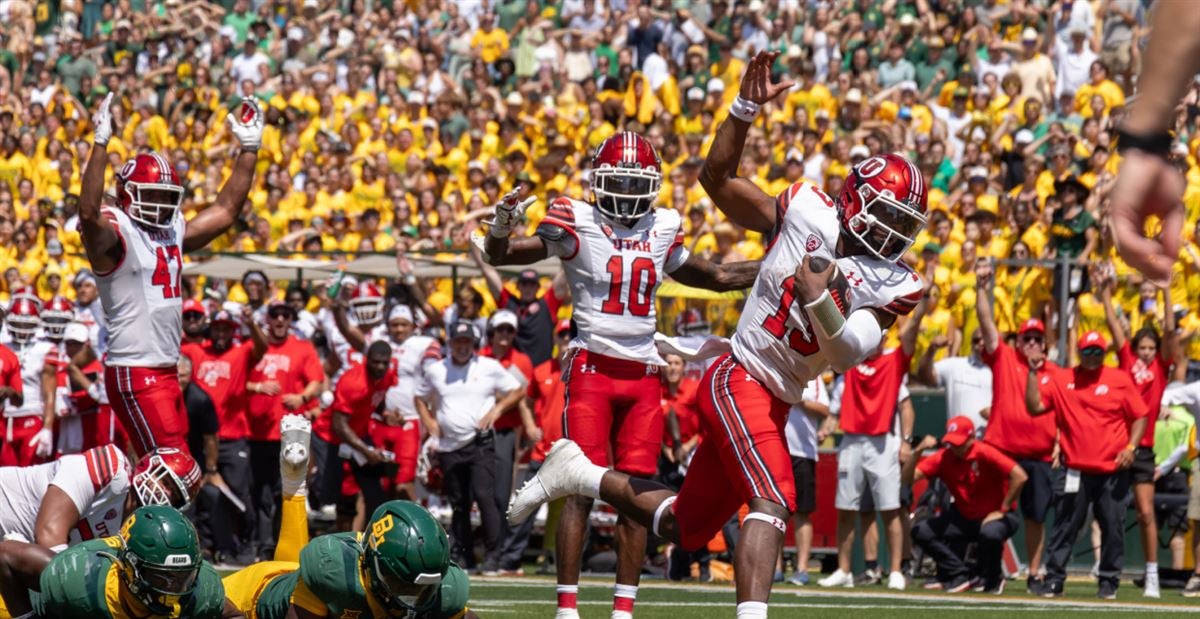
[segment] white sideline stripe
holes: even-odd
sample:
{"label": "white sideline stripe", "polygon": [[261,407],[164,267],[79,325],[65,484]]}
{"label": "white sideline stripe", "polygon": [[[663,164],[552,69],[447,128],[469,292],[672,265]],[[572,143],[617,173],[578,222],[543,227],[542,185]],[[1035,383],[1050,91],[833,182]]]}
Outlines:
{"label": "white sideline stripe", "polygon": [[[851,606],[831,603],[771,602],[768,607],[778,609],[834,609],[852,611],[863,609],[892,610],[925,610],[933,612],[948,611],[989,611],[1034,612],[1061,612],[1065,610],[1086,610],[1104,613],[1156,613],[1169,612],[1173,613],[1196,612],[1195,608],[1168,607],[1164,608],[1147,606],[1131,607],[1126,605],[1072,604],[1050,603],[1041,606],[1025,605],[1014,607],[1003,604],[978,603],[974,604],[949,604],[925,607],[921,607],[910,604],[867,604]],[[490,612],[518,612],[512,610],[502,611],[500,606],[491,606],[495,604],[504,606],[521,605],[555,606],[557,600],[543,599],[511,600],[510,599],[468,604],[472,610],[486,610]],[[635,604],[639,607],[718,607],[729,608],[733,606],[733,602],[639,601]],[[581,600],[576,603],[582,606],[610,606],[612,601],[606,600],[587,601]]]}

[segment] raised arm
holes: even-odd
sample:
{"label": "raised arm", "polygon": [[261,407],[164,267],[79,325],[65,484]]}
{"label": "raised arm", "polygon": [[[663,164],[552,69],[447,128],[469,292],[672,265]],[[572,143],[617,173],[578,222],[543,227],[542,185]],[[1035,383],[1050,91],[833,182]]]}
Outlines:
{"label": "raised arm", "polygon": [[257,101],[252,98],[244,98],[236,116],[230,111],[226,119],[232,132],[240,143],[240,151],[235,161],[232,173],[218,194],[214,203],[202,211],[187,223],[184,236],[183,251],[187,253],[203,248],[216,238],[227,231],[237,220],[252,184],[263,132],[263,114]]}
{"label": "raised arm", "polygon": [[721,292],[746,289],[752,286],[758,274],[761,261],[746,261],[725,263],[717,265],[692,253],[683,264],[670,273],[671,277],[688,286]]}
{"label": "raised arm", "polygon": [[94,134],[93,145],[83,172],[78,206],[81,240],[88,259],[97,274],[110,273],[120,262],[125,249],[113,224],[101,214],[101,208],[104,190],[105,171],[108,165],[107,144],[113,132],[111,114],[113,93],[109,93],[93,116]]}
{"label": "raised arm", "polygon": [[470,256],[480,270],[488,287],[490,293],[495,301],[499,304],[503,291],[503,281],[497,269],[493,266],[484,260],[482,252],[476,245],[472,244],[469,249]]}
{"label": "raised arm", "polygon": [[1101,304],[1103,307],[1106,321],[1113,338],[1113,343],[1117,349],[1123,348],[1129,339],[1124,326],[1117,315],[1113,300],[1112,290],[1113,286],[1113,280],[1109,277],[1101,285]]}
{"label": "raised arm", "polygon": [[[482,244],[473,236],[473,242],[481,251],[484,261],[492,265],[519,264],[530,264],[547,258],[551,253],[540,235],[510,239],[511,232],[522,220],[525,209],[537,199],[532,196],[522,199],[518,196],[518,189],[513,189],[494,206],[494,217],[489,224],[489,229],[483,240]],[[563,235],[568,233],[564,230],[557,228]]]}
{"label": "raised arm", "polygon": [[699,176],[699,181],[718,208],[732,221],[745,228],[764,233],[772,231],[776,224],[776,206],[773,198],[748,179],[736,176],[748,130],[763,105],[792,87],[792,81],[771,83],[770,68],[778,54],[777,52],[759,52],[750,62],[743,77],[739,93],[732,106],[729,115],[719,126]]}
{"label": "raised arm", "polygon": [[994,353],[998,347],[1000,340],[1000,335],[995,320],[991,297],[993,276],[993,266],[988,258],[979,258],[976,263],[976,306],[980,332],[982,336],[985,350],[988,354]]}
{"label": "raised arm", "polygon": [[1172,301],[1170,285],[1162,289],[1164,308],[1164,316],[1162,342],[1160,356],[1164,361],[1166,367],[1170,367],[1170,364],[1174,362],[1179,349],[1179,340],[1175,314]]}
{"label": "raised arm", "polygon": [[255,319],[253,311],[249,305],[243,305],[241,317],[243,325],[249,330],[251,335],[252,349],[250,355],[249,367],[253,367],[261,360],[267,349],[268,345],[265,335]]}
{"label": "raised arm", "polygon": [[347,316],[347,298],[352,289],[344,285],[339,292],[338,297],[330,300],[330,308],[337,328],[353,350],[364,353],[366,346],[366,337],[359,328],[350,322]]}
{"label": "raised arm", "polygon": [[918,445],[913,448],[912,455],[902,466],[901,477],[902,484],[906,485],[910,485],[926,477],[917,467],[924,452],[937,446],[937,438],[927,434]]}
{"label": "raised arm", "polygon": [[918,335],[920,331],[920,325],[924,317],[930,308],[931,300],[927,294],[923,298],[905,324],[900,333],[900,341],[901,347],[905,355],[911,357],[915,352],[915,348]]}
{"label": "raised arm", "polygon": [[944,335],[940,335],[933,338],[921,357],[918,366],[917,378],[924,384],[931,387],[938,387],[940,379],[934,366],[934,357],[938,351],[947,348],[950,344],[950,340]]}

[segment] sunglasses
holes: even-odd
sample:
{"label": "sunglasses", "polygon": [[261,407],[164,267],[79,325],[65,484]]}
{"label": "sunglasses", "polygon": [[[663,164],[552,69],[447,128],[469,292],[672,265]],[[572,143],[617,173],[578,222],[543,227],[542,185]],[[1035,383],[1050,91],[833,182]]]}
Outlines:
{"label": "sunglasses", "polygon": [[1082,356],[1087,357],[1103,356],[1105,354],[1105,350],[1097,346],[1086,348],[1079,352]]}
{"label": "sunglasses", "polygon": [[1021,343],[1044,343],[1044,337],[1039,335],[1028,335],[1020,337]]}

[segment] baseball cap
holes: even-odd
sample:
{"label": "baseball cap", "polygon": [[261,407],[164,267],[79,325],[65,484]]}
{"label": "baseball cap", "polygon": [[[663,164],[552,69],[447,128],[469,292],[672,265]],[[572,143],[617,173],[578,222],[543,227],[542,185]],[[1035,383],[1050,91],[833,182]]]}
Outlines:
{"label": "baseball cap", "polygon": [[1028,27],[1023,30],[1022,36],[1022,41],[1037,41],[1038,35],[1037,31],[1033,27]]}
{"label": "baseball cap", "polygon": [[1022,129],[1017,131],[1014,137],[1015,144],[1029,144],[1033,142],[1035,138],[1034,133],[1028,129]]}
{"label": "baseball cap", "polygon": [[708,93],[720,92],[724,92],[726,88],[724,81],[719,78],[714,78],[709,80],[706,87]]}
{"label": "baseball cap", "polygon": [[974,436],[975,429],[972,420],[965,416],[957,416],[948,420],[945,433],[942,438],[942,443],[957,447],[965,444],[968,440]]}
{"label": "baseball cap", "polygon": [[409,306],[401,304],[395,306],[389,311],[387,319],[388,323],[394,320],[405,320],[411,323],[415,322],[412,310]]}
{"label": "baseball cap", "polygon": [[555,330],[555,335],[560,334],[564,331],[570,331],[571,327],[571,323],[570,319],[561,319],[557,324]]}
{"label": "baseball cap", "polygon": [[687,90],[686,96],[688,100],[703,100],[705,97],[705,91],[698,87],[692,87]]}
{"label": "baseball cap", "polygon": [[223,309],[216,312],[211,316],[210,323],[214,325],[221,324],[229,324],[236,325],[240,324],[239,322],[230,311]]}
{"label": "baseball cap", "polygon": [[927,242],[922,248],[922,252],[927,252],[935,254],[939,254],[943,251],[941,246],[935,242]]}
{"label": "baseball cap", "polygon": [[282,300],[272,300],[267,307],[267,315],[269,316],[279,311],[286,311],[291,316],[295,317],[295,310],[289,304]]}
{"label": "baseball cap", "polygon": [[182,310],[182,314],[193,313],[207,314],[204,305],[200,302],[194,299],[188,299],[183,303]]}
{"label": "baseball cap", "polygon": [[489,322],[489,326],[493,329],[503,325],[506,325],[516,329],[518,325],[518,319],[515,313],[506,309],[500,309],[492,315]]}
{"label": "baseball cap", "polygon": [[1044,335],[1045,333],[1045,328],[1044,324],[1040,319],[1034,318],[1029,318],[1021,326],[1018,334],[1023,335],[1028,332],[1035,331]]}
{"label": "baseball cap", "polygon": [[785,162],[790,163],[792,162],[803,163],[803,156],[799,150],[795,148],[791,148],[787,153],[785,158]]}
{"label": "baseball cap", "polygon": [[967,175],[968,179],[981,179],[986,180],[988,175],[987,170],[984,166],[973,166],[967,170]]}
{"label": "baseball cap", "polygon": [[529,282],[536,282],[539,280],[538,275],[536,271],[532,269],[526,269],[521,271],[518,277],[518,283]]}
{"label": "baseball cap", "polygon": [[77,322],[73,322],[68,324],[63,333],[63,337],[64,341],[70,341],[74,342],[85,343],[89,341],[89,331],[87,327],[81,323]]}
{"label": "baseball cap", "polygon": [[1089,331],[1080,338],[1077,344],[1077,349],[1082,352],[1085,349],[1098,347],[1103,350],[1107,350],[1107,341],[1098,331]]}
{"label": "baseball cap", "polygon": [[862,144],[857,144],[850,149],[849,154],[849,158],[860,157],[867,157],[870,155],[870,151],[868,147]]}
{"label": "baseball cap", "polygon": [[863,95],[860,89],[856,88],[852,88],[845,94],[845,103],[861,103],[863,100]]}
{"label": "baseball cap", "polygon": [[910,26],[915,25],[916,21],[915,16],[910,13],[904,13],[898,20],[900,26]]}
{"label": "baseball cap", "polygon": [[476,327],[472,322],[465,320],[459,320],[454,323],[449,330],[448,337],[449,340],[458,339],[470,339],[477,342],[479,337]]}

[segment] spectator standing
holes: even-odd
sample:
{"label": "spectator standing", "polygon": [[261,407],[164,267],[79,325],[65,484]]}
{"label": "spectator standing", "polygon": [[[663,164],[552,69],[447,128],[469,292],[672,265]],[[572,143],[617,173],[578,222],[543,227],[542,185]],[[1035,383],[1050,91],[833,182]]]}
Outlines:
{"label": "spectator standing", "polygon": [[954,500],[935,517],[923,521],[913,528],[913,541],[937,562],[937,578],[945,592],[959,593],[971,587],[972,580],[960,552],[968,543],[977,542],[977,570],[985,593],[1001,595],[1006,581],[1001,564],[1003,545],[1017,531],[1019,521],[1012,508],[1027,476],[1017,463],[995,448],[976,439],[976,430],[968,416],[957,416],[949,420],[941,442],[943,449],[927,458],[921,458],[923,452],[938,445],[938,439],[926,435],[903,468],[903,482],[909,485],[922,479],[940,479],[946,486]]}
{"label": "spectator standing", "polygon": [[[220,561],[242,566],[253,561],[246,543],[252,521],[249,514],[251,477],[249,452],[246,379],[250,370],[261,358],[267,347],[267,343],[248,306],[243,306],[240,323],[228,310],[219,310],[211,318],[211,338],[199,346],[189,345],[184,354],[191,354],[194,366],[193,380],[210,395],[219,420],[218,438],[219,442],[218,470],[232,496],[218,502],[214,514],[213,530],[223,532],[215,538]],[[252,340],[239,344],[234,343],[234,333],[243,326],[251,330]]]}
{"label": "spectator standing", "polygon": [[799,586],[808,585],[808,565],[812,542],[813,529],[809,515],[816,510],[816,471],[819,444],[828,434],[827,422],[832,420],[830,413],[830,399],[822,378],[818,377],[809,382],[804,391],[801,402],[791,408],[785,430],[797,490],[796,509],[792,516],[796,549],[795,568],[791,583]]}
{"label": "spectator standing", "polygon": [[904,47],[899,41],[888,46],[887,59],[879,64],[878,73],[878,83],[881,88],[889,88],[903,82],[916,80],[915,66],[904,55],[905,51]]}
{"label": "spectator standing", "polygon": [[1055,422],[1050,416],[1030,417],[1022,405],[1028,372],[1036,370],[1039,377],[1056,366],[1045,359],[1046,350],[1045,327],[1040,319],[1031,318],[1022,323],[1019,329],[1015,348],[1002,340],[995,320],[991,298],[993,267],[986,258],[976,263],[976,308],[979,324],[978,332],[983,336],[981,356],[992,370],[993,393],[985,441],[1016,461],[1029,477],[1020,494],[1020,506],[1024,520],[1026,555],[1028,570],[1027,588],[1031,593],[1040,590],[1041,580],[1039,575],[1044,549],[1044,523],[1055,494],[1050,465],[1057,449]]}
{"label": "spectator standing", "polygon": [[73,285],[75,293],[75,320],[88,327],[91,338],[90,343],[97,355],[103,356],[106,349],[107,330],[105,314],[99,298],[99,292],[96,278],[89,269],[82,269],[76,275],[73,281]]}
{"label": "spectator standing", "polygon": [[1048,56],[1040,52],[1039,44],[1039,35],[1037,30],[1031,27],[1026,27],[1023,32],[1021,39],[1021,57],[1012,65],[1012,72],[1019,78],[1021,85],[1020,96],[1041,101],[1051,101],[1056,92],[1056,77],[1055,66]]}
{"label": "spectator standing", "polygon": [[248,373],[246,384],[249,400],[247,412],[250,464],[250,502],[248,506],[253,524],[251,539],[260,560],[271,560],[279,530],[278,497],[283,490],[278,463],[280,455],[280,422],[284,415],[304,412],[311,409],[313,400],[322,392],[324,376],[316,350],[310,342],[296,338],[290,332],[294,317],[293,307],[282,301],[274,301],[264,309],[267,320],[266,340],[267,346],[261,358]]}
{"label": "spectator standing", "polygon": [[517,316],[518,322],[515,343],[516,349],[528,356],[532,366],[540,365],[552,357],[554,326],[557,322],[559,309],[563,304],[571,302],[565,276],[561,273],[555,276],[551,285],[544,294],[539,295],[540,285],[537,270],[525,269],[520,272],[516,281],[517,294],[513,296],[504,285],[499,273],[494,267],[483,261],[482,255],[472,247],[472,256],[482,271],[490,293],[495,300],[497,308],[509,310]]}
{"label": "spectator standing", "polygon": [[1130,497],[1130,467],[1134,464],[1136,447],[1140,443],[1146,428],[1148,411],[1138,389],[1126,372],[1102,365],[1108,344],[1098,332],[1090,331],[1079,338],[1080,364],[1073,369],[1055,369],[1040,375],[1034,366],[1042,357],[1035,351],[1029,356],[1030,368],[1027,376],[1026,405],[1031,415],[1054,414],[1062,452],[1062,466],[1056,471],[1055,484],[1058,495],[1054,527],[1046,551],[1046,580],[1035,592],[1044,597],[1059,597],[1063,595],[1067,563],[1077,536],[1086,521],[1090,509],[1101,531],[1098,598],[1115,600],[1124,558],[1124,523]]}
{"label": "spectator standing", "polygon": [[415,392],[415,405],[429,434],[437,439],[436,450],[445,478],[445,489],[453,509],[451,532],[453,546],[451,558],[466,569],[475,569],[476,563],[470,515],[472,503],[478,506],[484,532],[486,552],[481,570],[485,575],[498,575],[502,523],[500,510],[495,499],[495,481],[494,424],[504,411],[516,405],[523,395],[522,383],[496,360],[476,354],[480,334],[471,322],[461,321],[451,326],[448,336],[449,356],[426,369],[426,379]]}
{"label": "spectator standing", "polygon": [[1055,99],[1069,94],[1073,102],[1076,91],[1087,85],[1090,79],[1091,66],[1098,58],[1093,47],[1092,39],[1088,31],[1082,25],[1072,25],[1069,30],[1069,43],[1060,47],[1057,54],[1056,77],[1057,75]]}
{"label": "spectator standing", "polygon": [[214,526],[214,515],[222,498],[221,487],[228,487],[220,474],[219,461],[219,443],[218,439],[219,421],[212,399],[193,379],[194,368],[192,358],[186,354],[181,354],[177,365],[178,377],[188,421],[187,445],[189,454],[203,469],[202,485],[195,499],[195,508],[192,519],[197,528],[203,547],[211,551],[216,547],[218,537],[225,548],[230,545],[231,532]]}
{"label": "spectator standing", "polygon": [[[0,409],[1,417],[6,424],[5,435],[0,443],[0,466],[16,464],[18,448],[14,440],[27,441],[26,437],[14,437],[10,429],[11,418],[9,412],[9,407],[20,407],[23,402],[23,382],[20,361],[16,354],[6,345],[0,343]],[[0,326],[2,326],[6,314],[0,310]]]}
{"label": "spectator standing", "polygon": [[416,334],[416,323],[412,308],[406,305],[395,305],[389,311],[386,323],[388,340],[392,347],[398,382],[388,390],[381,419],[377,421],[373,432],[380,440],[382,446],[395,454],[397,468],[395,476],[385,480],[385,490],[402,498],[416,500],[415,477],[421,442],[421,424],[414,402],[413,395],[416,389],[424,380],[425,369],[442,358],[441,344],[431,337]]}
{"label": "spectator standing", "polygon": [[339,530],[350,530],[357,511],[356,496],[344,496],[342,492],[343,460],[348,460],[350,470],[363,497],[366,511],[370,513],[385,501],[382,486],[383,464],[389,461],[390,455],[374,446],[369,431],[372,416],[382,408],[388,390],[398,382],[392,363],[392,348],[386,341],[375,341],[367,347],[364,361],[351,364],[338,380],[331,404],[314,421],[312,431],[313,456],[318,464],[318,475],[314,482],[320,495],[317,505],[337,503],[337,526]]}
{"label": "spectator standing", "polygon": [[1134,58],[1135,32],[1145,24],[1145,12],[1141,0],[1102,0],[1098,17],[1103,20],[1103,30],[1101,58],[1113,74],[1121,78],[1126,87],[1132,87],[1131,77],[1135,69]]}
{"label": "spectator standing", "polygon": [[1138,329],[1131,338],[1126,335],[1126,328],[1116,315],[1112,291],[1114,280],[1110,278],[1102,283],[1101,299],[1109,329],[1117,352],[1119,368],[1130,377],[1147,409],[1146,428],[1136,449],[1134,461],[1130,469],[1135,506],[1141,531],[1146,563],[1145,569],[1144,596],[1154,598],[1160,597],[1157,556],[1159,537],[1154,503],[1155,483],[1158,478],[1154,446],[1155,440],[1155,427],[1161,408],[1170,369],[1178,348],[1174,313],[1171,309],[1169,288],[1163,290],[1163,337],[1150,323]]}
{"label": "spectator standing", "polygon": [[[921,302],[900,331],[900,347],[877,353],[845,373],[838,421],[844,433],[838,456],[838,488],[835,503],[838,513],[837,537],[838,545],[838,569],[819,583],[822,587],[854,587],[851,563],[856,521],[866,493],[870,493],[875,507],[883,518],[889,546],[890,569],[887,585],[889,589],[903,590],[907,583],[900,566],[903,559],[904,531],[900,518],[901,496],[901,465],[911,456],[909,440],[914,425],[910,407],[899,408],[899,395],[912,358],[921,321],[929,309],[927,301]],[[905,410],[911,414],[897,415],[897,410]]]}
{"label": "spectator standing", "polygon": [[976,329],[971,335],[969,356],[964,357],[958,356],[946,357],[934,363],[933,358],[938,351],[949,347],[951,341],[944,335],[933,338],[923,354],[918,367],[918,376],[922,382],[932,387],[943,387],[946,391],[947,417],[966,416],[981,435],[986,425],[993,399],[992,370],[982,358],[984,350],[982,331]]}

